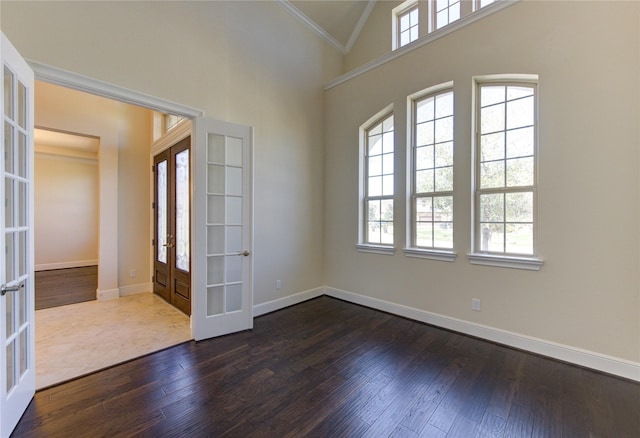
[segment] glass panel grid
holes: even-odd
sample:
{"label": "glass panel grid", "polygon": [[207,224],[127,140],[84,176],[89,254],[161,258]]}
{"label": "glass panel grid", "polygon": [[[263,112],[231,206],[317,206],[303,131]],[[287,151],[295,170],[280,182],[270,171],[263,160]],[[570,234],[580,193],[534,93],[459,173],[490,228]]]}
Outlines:
{"label": "glass panel grid", "polygon": [[461,15],[461,9],[460,0],[438,0],[431,2],[432,6],[432,14],[435,29],[438,29],[459,19]]}
{"label": "glass panel grid", "polygon": [[419,35],[418,31],[419,29],[419,21],[418,6],[416,5],[397,16],[398,22],[398,47],[401,47],[418,39]]}
{"label": "glass panel grid", "polygon": [[4,101],[4,142],[3,146],[5,179],[3,227],[5,240],[5,266],[6,274],[5,283],[17,286],[18,280],[24,284],[17,291],[5,294],[3,324],[6,343],[2,346],[5,350],[5,361],[3,365],[6,370],[4,396],[14,390],[30,367],[32,359],[28,356],[29,350],[29,339],[32,335],[28,313],[29,306],[28,295],[30,288],[28,266],[29,213],[28,202],[28,195],[31,182],[27,178],[31,177],[28,171],[28,148],[29,104],[30,90],[17,77],[6,64],[3,69],[4,75],[3,91]]}
{"label": "glass panel grid", "polygon": [[477,246],[481,252],[521,255],[534,255],[534,201],[535,179],[535,86],[527,84],[485,84],[480,87],[477,157],[478,163],[477,183],[479,195],[477,201],[478,218],[477,231]]}
{"label": "glass panel grid", "polygon": [[413,239],[413,246],[423,248],[453,249],[453,174],[454,98],[453,91],[448,90],[436,94],[424,97],[414,102],[414,110],[415,130],[413,152],[413,208],[414,214],[412,227]]}
{"label": "glass panel grid", "polygon": [[[242,233],[243,169],[243,139],[210,134],[207,155],[208,168],[207,225],[207,316],[221,315],[242,310],[242,274],[243,258],[240,254],[243,249]],[[382,129],[380,135],[382,144]]]}
{"label": "glass panel grid", "polygon": [[364,202],[365,218],[364,242],[372,244],[392,245],[394,241],[393,235],[394,205],[393,201],[394,189],[394,167],[395,163],[394,152],[394,126],[393,115],[390,115],[370,128],[366,134],[365,169],[365,198]]}

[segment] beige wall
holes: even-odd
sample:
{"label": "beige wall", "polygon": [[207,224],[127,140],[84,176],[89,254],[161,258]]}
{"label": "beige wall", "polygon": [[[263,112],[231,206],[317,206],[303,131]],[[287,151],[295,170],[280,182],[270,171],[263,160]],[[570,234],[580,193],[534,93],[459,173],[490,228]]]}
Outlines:
{"label": "beige wall", "polygon": [[[35,97],[35,122],[36,126],[100,137],[99,164],[99,192],[96,196],[100,203],[99,247],[99,291],[108,291],[134,285],[147,286],[151,281],[149,248],[150,224],[150,156],[152,111],[41,82],[36,82]],[[133,279],[128,275],[131,269],[136,269],[136,275]],[[41,220],[36,210],[36,223]],[[36,181],[39,185],[45,181]]]}
{"label": "beige wall", "polygon": [[383,1],[377,1],[357,39],[349,53],[344,56],[344,72],[350,71],[382,56],[391,51],[392,45],[392,10],[403,2],[396,0],[387,0]]}
{"label": "beige wall", "polygon": [[[325,273],[328,286],[495,328],[636,362],[640,360],[639,239],[639,102],[640,75],[639,2],[524,2],[517,4],[326,91],[325,232]],[[470,252],[471,228],[471,103],[472,75],[524,73],[539,74],[539,178],[538,247],[545,264],[540,272],[470,265],[465,255]],[[456,113],[454,175],[455,249],[459,257],[452,263],[407,258],[402,254],[405,232],[405,183],[406,95],[446,81],[454,81]],[[357,253],[358,126],[390,103],[395,106],[397,153],[396,241],[399,249],[394,257]],[[482,299],[482,312],[471,311],[471,297]]]}
{"label": "beige wall", "polygon": [[36,270],[89,265],[98,261],[98,234],[99,214],[98,191],[99,186],[98,161],[94,160],[36,152],[34,171],[34,204],[35,262]]}
{"label": "beige wall", "polygon": [[[151,194],[151,166],[150,147],[152,143],[152,134],[153,112],[147,109],[120,103],[119,147],[118,160],[118,261],[118,284],[120,288],[151,282],[150,236],[152,235],[150,218]],[[136,271],[135,277],[131,277],[131,270]]]}
{"label": "beige wall", "polygon": [[[323,83],[341,73],[342,56],[275,2],[12,2],[2,1],[2,30],[24,57],[203,110],[210,117],[254,127],[254,216],[254,302],[258,304],[321,286],[323,281]],[[276,279],[282,280],[282,290],[275,290]]]}

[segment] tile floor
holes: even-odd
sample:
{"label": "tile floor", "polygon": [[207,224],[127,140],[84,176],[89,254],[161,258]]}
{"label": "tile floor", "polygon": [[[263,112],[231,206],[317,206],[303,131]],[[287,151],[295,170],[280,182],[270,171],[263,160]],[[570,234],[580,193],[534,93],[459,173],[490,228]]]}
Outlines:
{"label": "tile floor", "polygon": [[190,319],[185,315],[152,293],[143,293],[106,301],[93,301],[46,309],[36,311],[36,388],[40,389],[84,375],[103,368],[184,342],[191,339]]}

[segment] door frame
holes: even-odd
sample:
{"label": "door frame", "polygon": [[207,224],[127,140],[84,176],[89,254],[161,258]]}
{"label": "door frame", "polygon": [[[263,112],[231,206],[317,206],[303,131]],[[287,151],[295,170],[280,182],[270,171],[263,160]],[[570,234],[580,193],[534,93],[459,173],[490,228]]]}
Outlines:
{"label": "door frame", "polygon": [[[196,108],[152,96],[75,73],[57,68],[28,59],[25,59],[34,72],[35,79],[56,85],[143,107],[165,113],[169,113],[183,117],[187,120],[176,127],[166,136],[167,143],[191,135],[192,146],[191,159],[192,169],[191,178],[192,194],[195,189],[195,180],[196,168],[195,164],[197,135],[196,128],[193,122],[198,119],[204,119],[204,111]],[[250,271],[250,311],[253,319],[253,262]],[[154,143],[149,158],[149,166],[152,165],[153,155],[161,146]],[[192,218],[194,216],[199,204],[198,199],[194,199],[191,206]],[[192,219],[192,241],[198,238],[198,234],[194,229],[195,223]],[[194,284],[196,276],[192,274],[191,282],[193,293],[197,293]],[[251,234],[253,239],[253,217],[250,221]],[[194,317],[193,306],[195,302],[192,295],[192,317]],[[149,208],[149,219],[153,220],[151,208]],[[151,254],[153,250],[151,245],[152,234],[149,240]],[[194,335],[194,324],[192,319],[192,336]],[[235,124],[227,122],[219,122],[230,125]],[[253,135],[250,142],[253,143]]]}
{"label": "door frame", "polygon": [[[191,152],[193,143],[188,136],[161,151],[152,153],[152,181],[153,195],[152,222],[151,226],[153,230],[151,259],[152,265],[152,288],[154,293],[162,297],[169,303],[189,316],[191,316],[192,307],[191,302],[191,291],[192,287],[191,276],[191,254],[189,254],[189,268],[186,272],[176,266],[176,249],[178,238],[176,228],[177,197],[176,164],[175,157],[180,153],[186,150],[189,154],[189,214],[188,218],[189,226],[189,233],[188,237],[190,252],[194,249],[191,244],[193,225],[192,203]],[[166,248],[167,259],[165,264],[167,283],[165,287],[168,293],[167,297],[162,296],[158,291],[157,284],[161,284],[157,279],[158,269],[158,261],[160,240],[158,230],[159,223],[158,216],[159,207],[158,170],[158,164],[163,161],[167,164],[166,199],[167,231],[174,234],[175,244]],[[188,286],[188,297],[178,293],[177,288],[178,281]],[[174,151],[179,148],[179,152]]]}

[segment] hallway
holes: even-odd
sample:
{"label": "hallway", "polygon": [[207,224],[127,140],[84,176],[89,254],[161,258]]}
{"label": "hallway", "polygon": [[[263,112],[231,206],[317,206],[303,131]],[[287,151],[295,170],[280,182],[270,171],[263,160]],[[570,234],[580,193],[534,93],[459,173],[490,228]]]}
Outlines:
{"label": "hallway", "polygon": [[187,341],[191,339],[190,319],[179,311],[151,293],[142,293],[107,301],[91,301],[36,311],[36,388],[41,389],[50,386]]}

